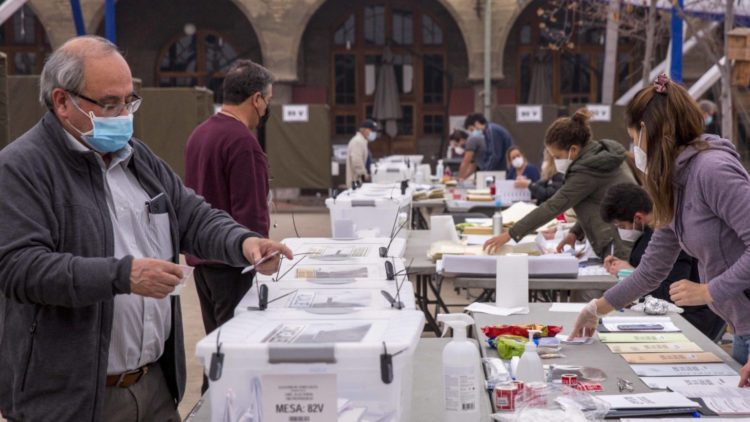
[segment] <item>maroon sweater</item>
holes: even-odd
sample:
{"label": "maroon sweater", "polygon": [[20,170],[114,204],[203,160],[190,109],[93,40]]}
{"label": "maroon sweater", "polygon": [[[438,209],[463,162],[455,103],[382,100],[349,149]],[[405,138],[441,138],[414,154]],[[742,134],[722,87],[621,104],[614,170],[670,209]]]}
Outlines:
{"label": "maroon sweater", "polygon": [[[193,189],[215,208],[227,211],[238,223],[268,238],[269,224],[269,216],[268,201],[269,185],[267,157],[253,133],[241,122],[229,116],[219,113],[205,121],[195,129],[188,140],[185,151],[185,184]],[[192,256],[187,256],[188,265],[195,265],[209,263]]]}

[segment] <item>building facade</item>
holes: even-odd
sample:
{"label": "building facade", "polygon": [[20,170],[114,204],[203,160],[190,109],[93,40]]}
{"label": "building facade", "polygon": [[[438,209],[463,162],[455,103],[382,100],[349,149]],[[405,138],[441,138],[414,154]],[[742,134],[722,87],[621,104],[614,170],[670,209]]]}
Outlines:
{"label": "building facade", "polygon": [[[253,58],[275,74],[274,97],[277,103],[327,104],[330,110],[330,125],[334,143],[346,142],[356,130],[359,122],[372,114],[378,72],[386,49],[392,53],[401,110],[397,136],[373,145],[376,154],[421,152],[431,155],[440,154],[439,146],[452,126],[449,118],[482,109],[484,57],[484,0],[119,0],[116,5],[117,43],[124,52],[134,74],[146,86],[205,86],[215,91],[217,103],[221,101],[220,89],[223,73],[235,58]],[[595,28],[575,34],[576,48],[572,53],[539,48],[544,44],[540,10],[547,2],[540,0],[494,0],[492,7],[492,104],[538,103],[564,105],[579,103],[595,103],[601,100],[601,75],[604,59],[603,28]],[[0,29],[0,50],[9,54],[10,73],[39,73],[45,55],[76,34],[68,0],[31,0]],[[628,42],[620,42],[616,91],[625,91],[638,76]],[[80,0],[87,32],[103,34],[104,1]]]}

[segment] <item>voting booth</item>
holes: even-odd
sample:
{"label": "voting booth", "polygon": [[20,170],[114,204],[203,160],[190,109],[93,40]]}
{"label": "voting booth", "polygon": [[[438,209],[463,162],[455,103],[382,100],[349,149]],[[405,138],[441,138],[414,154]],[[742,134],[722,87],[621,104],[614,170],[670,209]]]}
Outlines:
{"label": "voting booth", "polygon": [[[366,420],[389,421],[410,421],[414,353],[424,324],[424,315],[418,311],[403,310],[395,312],[361,312],[342,318],[338,316],[281,312],[257,312],[240,314],[200,341],[196,353],[210,377],[211,421],[218,422],[229,420],[259,420],[276,415],[315,418],[298,420],[335,421],[343,412],[353,412]],[[222,354],[223,366],[220,374],[211,370],[211,360]]]}

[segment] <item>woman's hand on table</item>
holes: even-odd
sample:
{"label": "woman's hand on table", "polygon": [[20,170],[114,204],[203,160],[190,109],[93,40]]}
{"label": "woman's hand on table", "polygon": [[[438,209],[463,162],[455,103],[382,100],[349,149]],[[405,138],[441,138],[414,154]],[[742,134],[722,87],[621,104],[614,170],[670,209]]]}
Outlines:
{"label": "woman's hand on table", "polygon": [[564,246],[567,245],[572,246],[570,247],[575,248],[575,243],[577,239],[576,235],[572,233],[568,233],[558,245],[556,249],[557,252],[559,253],[563,252]]}
{"label": "woman's hand on table", "polygon": [[740,373],[740,378],[739,387],[745,387],[750,388],[750,361],[749,361],[741,368]]}
{"label": "woman's hand on table", "polygon": [[500,235],[493,237],[484,243],[483,250],[488,254],[493,254],[499,250],[500,248],[511,240],[510,234],[507,232],[505,232]]}
{"label": "woman's hand on table", "polygon": [[569,339],[584,337],[592,337],[595,332],[599,322],[600,317],[610,312],[615,309],[603,298],[598,299],[593,299],[587,303],[578,316],[572,332],[569,336]]}

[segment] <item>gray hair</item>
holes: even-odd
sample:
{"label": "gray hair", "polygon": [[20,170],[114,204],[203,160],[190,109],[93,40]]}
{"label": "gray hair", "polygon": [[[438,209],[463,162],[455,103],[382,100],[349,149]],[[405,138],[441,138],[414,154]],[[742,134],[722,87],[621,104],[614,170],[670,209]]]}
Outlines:
{"label": "gray hair", "polygon": [[85,59],[89,57],[99,57],[114,53],[120,54],[117,46],[108,40],[98,36],[91,35],[74,38],[68,41],[50,55],[46,61],[40,77],[40,89],[39,100],[41,104],[49,109],[53,109],[52,91],[57,88],[77,93],[81,92],[84,87],[84,71]]}
{"label": "gray hair", "polygon": [[716,114],[718,108],[716,104],[709,100],[706,99],[702,100],[698,103],[700,108],[702,112],[711,115]]}

